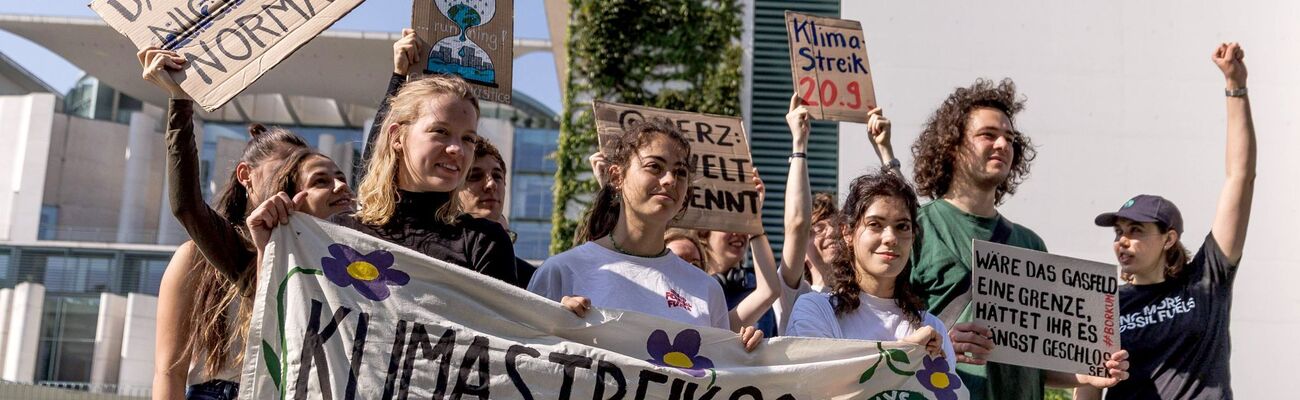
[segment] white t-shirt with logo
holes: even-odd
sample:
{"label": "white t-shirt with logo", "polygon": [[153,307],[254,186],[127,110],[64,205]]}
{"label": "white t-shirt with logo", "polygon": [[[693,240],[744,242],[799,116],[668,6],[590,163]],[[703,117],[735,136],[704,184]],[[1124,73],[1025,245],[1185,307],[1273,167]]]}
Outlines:
{"label": "white t-shirt with logo", "polygon": [[639,312],[695,326],[708,326],[730,330],[730,322],[724,293],[717,281],[698,268],[686,262],[670,252],[665,256],[650,258],[627,255],[606,248],[593,242],[589,242],[562,253],[548,258],[536,272],[528,286],[529,291],[558,302],[565,296],[582,296],[588,298],[593,306]]}
{"label": "white t-shirt with logo", "polygon": [[[787,335],[787,329],[793,308],[796,301],[800,296],[809,293],[829,293],[829,288],[822,286],[814,286],[810,284],[802,277],[799,280],[799,287],[795,288],[789,287],[784,281],[784,269],[787,268],[783,263],[779,263],[777,270],[777,278],[782,281],[777,284],[781,287],[781,292],[777,301],[773,303],[772,307],[776,322],[778,335]],[[805,271],[805,274],[810,272]]]}
{"label": "white t-shirt with logo", "polygon": [[[841,317],[836,317],[829,294],[817,293],[809,293],[799,297],[794,306],[786,333],[790,336],[817,337],[879,341],[895,341],[903,339],[915,330],[901,308],[891,299],[883,299],[864,293],[860,294],[860,306],[855,310]],[[934,328],[943,339],[943,352],[951,372],[955,370],[955,356],[951,342],[947,335],[947,330],[941,320],[927,312],[922,312],[922,324]]]}

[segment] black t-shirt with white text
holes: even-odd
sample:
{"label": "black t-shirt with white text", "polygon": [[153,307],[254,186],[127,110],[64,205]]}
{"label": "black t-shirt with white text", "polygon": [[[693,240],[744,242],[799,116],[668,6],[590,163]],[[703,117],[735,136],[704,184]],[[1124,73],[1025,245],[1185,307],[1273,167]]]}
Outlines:
{"label": "black t-shirt with white text", "polygon": [[1233,282],[1237,268],[1230,263],[1210,233],[1200,248],[1178,277],[1157,284],[1120,286],[1119,293],[1121,313],[1119,320],[1122,345],[1130,354],[1130,377],[1107,391],[1106,399],[1232,399],[1229,364],[1230,348],[1229,325]]}

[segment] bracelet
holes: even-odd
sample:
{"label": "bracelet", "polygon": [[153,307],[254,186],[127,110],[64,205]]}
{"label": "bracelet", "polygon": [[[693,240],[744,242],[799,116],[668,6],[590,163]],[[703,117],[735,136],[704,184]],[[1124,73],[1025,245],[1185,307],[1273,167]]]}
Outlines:
{"label": "bracelet", "polygon": [[763,237],[767,237],[767,233],[765,232],[755,235],[752,235],[749,239],[749,241],[752,241],[759,238]]}
{"label": "bracelet", "polygon": [[1225,96],[1230,97],[1245,97],[1248,93],[1247,88],[1241,86],[1241,88],[1229,90],[1230,89],[1225,89]]}
{"label": "bracelet", "polygon": [[808,155],[804,152],[793,152],[789,157],[791,160],[795,158],[802,158],[806,159]]}

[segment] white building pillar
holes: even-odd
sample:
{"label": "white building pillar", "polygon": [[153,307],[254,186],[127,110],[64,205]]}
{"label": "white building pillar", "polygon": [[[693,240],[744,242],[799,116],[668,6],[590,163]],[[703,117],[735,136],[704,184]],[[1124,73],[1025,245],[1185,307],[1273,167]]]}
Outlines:
{"label": "white building pillar", "polygon": [[19,96],[0,96],[0,144],[0,178],[0,241],[12,241],[31,242],[37,240],[53,124],[55,95],[42,93]]}
{"label": "white building pillar", "polygon": [[113,393],[106,390],[107,385],[116,385],[120,374],[119,369],[122,357],[123,337],[124,324],[127,310],[127,299],[122,296],[109,293],[101,293],[95,340],[93,351],[90,380],[90,391],[100,393]]}
{"label": "white building pillar", "polygon": [[14,288],[13,297],[3,361],[3,373],[0,378],[11,382],[30,383],[34,381],[39,335],[43,311],[43,303],[45,296],[45,287],[40,284],[25,282],[19,284]]}
{"label": "white building pillar", "polygon": [[3,362],[7,348],[9,325],[9,319],[12,313],[11,306],[12,308],[14,290],[10,288],[0,289],[0,376],[3,376]]}
{"label": "white building pillar", "polygon": [[123,182],[116,242],[122,243],[138,243],[146,241],[143,219],[147,209],[143,197],[149,185],[148,172],[152,159],[149,149],[152,141],[156,140],[155,130],[159,120],[143,112],[132,112],[129,123],[128,142],[125,156],[126,160]]}
{"label": "white building pillar", "polygon": [[137,396],[151,386],[153,378],[157,313],[157,297],[131,292],[127,297],[121,348],[119,373],[117,382],[119,395]]}

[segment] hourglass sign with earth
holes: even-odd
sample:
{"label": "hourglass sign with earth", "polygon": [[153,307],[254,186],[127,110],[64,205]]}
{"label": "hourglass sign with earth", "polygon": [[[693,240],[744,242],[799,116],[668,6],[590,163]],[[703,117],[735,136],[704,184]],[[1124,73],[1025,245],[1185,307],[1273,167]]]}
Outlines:
{"label": "hourglass sign with earth", "polygon": [[493,62],[488,53],[467,36],[471,29],[485,25],[493,18],[496,10],[496,0],[433,0],[439,11],[459,28],[459,33],[442,38],[432,46],[426,66],[427,72],[453,74],[482,85],[497,86],[496,75]]}

